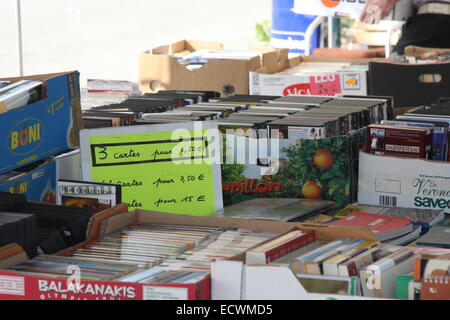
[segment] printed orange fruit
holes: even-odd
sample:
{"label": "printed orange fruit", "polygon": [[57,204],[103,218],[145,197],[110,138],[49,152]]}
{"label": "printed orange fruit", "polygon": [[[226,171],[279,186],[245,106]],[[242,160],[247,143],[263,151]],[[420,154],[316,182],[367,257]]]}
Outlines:
{"label": "printed orange fruit", "polygon": [[305,199],[317,199],[321,197],[321,189],[317,184],[317,183],[313,181],[309,181],[305,183],[302,188],[302,193]]}
{"label": "printed orange fruit", "polygon": [[339,5],[340,4],[340,0],[322,0],[323,5],[327,7],[328,8],[333,8]]}
{"label": "printed orange fruit", "polygon": [[333,166],[334,160],[333,156],[329,151],[325,149],[321,149],[316,152],[313,156],[313,162],[317,167],[329,169]]}

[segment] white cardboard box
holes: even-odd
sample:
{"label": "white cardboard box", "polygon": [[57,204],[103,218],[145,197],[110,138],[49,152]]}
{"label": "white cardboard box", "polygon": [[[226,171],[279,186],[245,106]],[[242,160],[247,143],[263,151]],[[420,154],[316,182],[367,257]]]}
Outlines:
{"label": "white cardboard box", "polygon": [[363,96],[367,95],[367,71],[361,70],[348,70],[331,73],[312,74],[307,76],[302,76],[275,74],[265,74],[254,72],[250,72],[249,77],[249,90],[251,95],[275,95],[279,96],[298,95],[324,95],[328,96],[343,95],[359,95]]}
{"label": "white cardboard box", "polygon": [[292,272],[290,268],[281,266],[246,266],[244,270],[244,286],[242,300],[372,300],[377,299],[358,296],[352,296],[328,294],[315,294],[307,292]]}
{"label": "white cardboard box", "polygon": [[358,296],[351,296],[327,294],[315,294],[307,292],[295,276],[289,267],[265,265],[260,265],[246,266],[240,261],[218,260],[212,262],[212,300],[369,300],[375,298],[370,298]]}
{"label": "white cardboard box", "polygon": [[[347,64],[360,65],[365,66],[371,61],[386,61],[386,59],[375,58],[371,59],[332,58],[311,56],[299,56],[289,59],[285,70],[277,73],[269,72],[263,68],[249,73],[249,92],[253,95],[277,95],[281,96],[294,95],[324,95],[328,96],[343,95],[357,95],[366,96],[368,92],[368,72],[365,68],[341,69],[339,65]],[[289,74],[291,72],[301,72],[303,75]],[[303,73],[303,66],[306,66]],[[313,71],[317,68],[317,72]]]}
{"label": "white cardboard box", "polygon": [[389,156],[376,156],[360,150],[359,159],[358,203],[372,205],[385,205],[410,208],[431,209],[450,211],[450,162],[442,162],[419,159],[402,158]]}
{"label": "white cardboard box", "polygon": [[[250,266],[246,265],[244,259],[232,260],[216,260],[211,263],[211,296],[212,300],[283,299],[299,300],[306,299],[320,299],[337,298],[332,295],[317,295],[308,293],[303,287],[292,272],[290,268],[266,265]],[[316,234],[316,239],[323,241],[329,241],[346,237],[376,241],[376,239],[372,232],[367,228],[345,227],[334,227],[322,225],[310,224],[302,224],[298,223],[296,227],[306,230],[314,230]],[[343,296],[339,299],[357,299],[361,297]],[[260,287],[265,291],[258,292]]]}

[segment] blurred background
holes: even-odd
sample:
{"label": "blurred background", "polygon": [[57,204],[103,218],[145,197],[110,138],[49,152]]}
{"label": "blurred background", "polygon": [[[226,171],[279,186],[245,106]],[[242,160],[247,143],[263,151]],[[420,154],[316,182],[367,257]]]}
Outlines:
{"label": "blurred background", "polygon": [[[138,55],[142,51],[183,39],[222,41],[227,49],[248,49],[250,43],[256,39],[255,25],[271,18],[271,0],[232,0],[222,1],[200,0],[181,1],[172,0],[30,0],[21,0],[24,65],[24,74],[38,74],[74,70],[81,71],[81,85],[83,86],[87,78],[98,78],[137,81],[138,75]],[[16,14],[16,0],[0,0],[0,77],[18,76]]]}

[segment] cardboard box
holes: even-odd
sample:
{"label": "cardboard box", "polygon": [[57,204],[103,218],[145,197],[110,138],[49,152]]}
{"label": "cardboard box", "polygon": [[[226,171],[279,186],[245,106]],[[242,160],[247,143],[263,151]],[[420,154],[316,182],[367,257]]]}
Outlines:
{"label": "cardboard box", "polygon": [[[393,96],[394,108],[402,108],[433,104],[437,103],[440,97],[445,97],[449,95],[450,81],[450,63],[430,64],[399,64],[383,62],[369,62],[369,71],[370,83],[369,94],[374,95]],[[430,79],[435,82],[429,82]]]}
{"label": "cardboard box", "polygon": [[[302,14],[324,16],[349,17],[355,19],[359,19],[365,4],[365,1],[359,0],[360,1],[350,0],[295,0],[293,11],[298,14]],[[396,5],[390,14],[383,19],[387,20],[397,20],[402,21],[413,15],[413,4],[411,0],[403,0],[396,4]]]}
{"label": "cardboard box", "polygon": [[79,145],[79,131],[81,123],[81,114],[79,80],[79,72],[70,72],[2,79],[7,81],[26,80],[39,80],[43,82],[43,98],[35,103],[15,109],[0,115],[0,149],[2,153],[0,160],[0,174],[7,172],[26,165],[46,158],[50,156]]}
{"label": "cardboard box", "polygon": [[[81,281],[82,289],[78,291],[70,290],[66,280],[26,275],[0,269],[0,299],[7,300],[13,299],[18,300],[169,300],[211,300],[211,281],[210,276],[195,284],[175,284],[153,285],[112,281]],[[239,227],[252,229],[252,221],[227,218],[229,219],[209,217],[196,217],[139,210],[132,212],[119,213],[101,222],[99,236],[110,233],[130,224],[158,224],[204,226],[227,227]],[[87,241],[58,253],[58,255],[65,255],[76,249],[86,245],[95,239],[96,233],[92,231],[97,227],[90,225]],[[5,268],[26,261],[28,257],[23,254],[0,261],[0,267]],[[293,225],[280,223],[274,227],[270,228],[262,223],[256,222],[255,230],[276,230],[282,232],[290,229]],[[101,288],[95,295],[93,288]]]}
{"label": "cardboard box", "polygon": [[0,191],[8,192],[16,194],[25,194],[28,200],[49,203],[56,203],[56,183],[58,179],[80,180],[81,171],[80,166],[79,150],[61,154],[55,157],[50,157],[44,160],[39,161],[23,168],[24,172],[20,175],[0,183]]}
{"label": "cardboard box", "polygon": [[156,92],[160,89],[169,90],[179,89],[180,90],[207,90],[219,92],[223,95],[236,94],[248,94],[249,90],[248,75],[250,71],[263,70],[267,72],[276,72],[285,69],[288,55],[288,49],[275,49],[261,53],[261,57],[255,57],[249,60],[210,60],[200,68],[194,70],[190,70],[178,63],[178,58],[171,56],[172,53],[187,51],[193,51],[205,49],[212,50],[224,50],[223,43],[187,40],[183,40],[171,44],[158,47],[140,54],[139,63],[139,78],[140,90],[144,93],[148,93]]}
{"label": "cardboard box", "polygon": [[277,266],[269,266],[245,266],[244,277],[244,285],[245,289],[243,293],[242,300],[383,300],[381,299],[358,296],[310,293],[306,291],[289,267]]}
{"label": "cardboard box", "polygon": [[[325,299],[329,298],[350,299],[360,299],[360,297],[322,295],[310,294],[304,289],[289,267],[285,266],[263,265],[254,266],[246,265],[245,260],[236,258],[228,260],[217,260],[212,263],[212,300],[255,300],[302,299],[306,300],[313,299]],[[315,230],[316,240],[325,241],[330,241],[342,238],[364,239],[369,240],[376,241],[375,237],[369,229],[365,228],[345,227],[347,228],[312,224],[296,224],[297,228],[305,230]]]}
{"label": "cardboard box", "polygon": [[[276,95],[280,96],[295,95],[320,95],[331,96],[343,94],[344,95],[354,95],[363,96],[367,95],[368,89],[368,79],[366,70],[351,69],[353,70],[342,70],[337,72],[317,73],[311,74],[304,76],[281,74],[274,73],[261,70],[250,73],[250,94],[257,95]],[[384,61],[384,59],[348,59],[342,58],[338,59],[309,56],[299,56],[289,60],[287,67],[292,68],[307,62],[319,62],[329,63],[333,62],[340,63],[350,63],[364,65],[370,61],[377,60]]]}
{"label": "cardboard box", "polygon": [[372,205],[379,205],[410,208],[444,210],[450,213],[450,163],[437,161],[386,156],[379,156],[360,151],[359,159],[358,203]]}
{"label": "cardboard box", "polygon": [[[338,208],[344,207],[348,204],[356,201],[358,165],[358,151],[366,142],[365,128],[346,136],[309,140],[301,140],[297,143],[293,143],[287,139],[259,139],[227,135],[224,144],[224,152],[227,156],[222,167],[222,186],[224,205],[228,206],[242,201],[260,197],[303,198],[318,198],[335,201]],[[316,154],[322,156],[328,167],[320,167],[313,161]]]}
{"label": "cardboard box", "polygon": [[56,203],[56,162],[52,159],[47,159],[39,162],[34,165],[31,165],[29,170],[21,175],[0,184],[0,191],[8,192],[16,194],[24,194],[28,200],[49,203]]}
{"label": "cardboard box", "polygon": [[[92,241],[94,237],[113,232],[124,226],[136,223],[149,224],[184,225],[196,226],[230,228],[239,228],[269,232],[276,232],[281,234],[292,230],[298,228],[315,231],[317,240],[329,241],[337,238],[350,237],[372,240],[376,240],[370,230],[366,228],[342,227],[335,227],[311,224],[287,223],[269,221],[231,218],[217,217],[203,217],[172,214],[140,210],[136,210],[133,212],[119,214],[105,220],[100,227],[100,235],[90,231],[86,242],[75,246],[57,254],[60,255],[65,255],[78,248],[82,247]],[[241,293],[243,263],[245,260],[245,252],[234,257],[230,260],[220,260],[219,264],[212,264],[211,277],[213,282],[208,284],[211,286],[207,288],[207,284],[201,283],[202,287],[198,287],[199,294],[203,294],[201,299],[212,299],[240,299]],[[176,285],[183,289],[186,285]],[[90,229],[95,230],[94,225]],[[190,295],[188,299],[193,299]],[[208,290],[206,294],[204,290]]]}
{"label": "cardboard box", "polygon": [[438,53],[446,53],[450,52],[450,49],[442,48],[429,48],[417,46],[407,46],[405,49],[405,55],[411,55],[427,53],[433,52]]}
{"label": "cardboard box", "polygon": [[[179,285],[175,284],[157,285],[145,285],[138,283],[133,283],[109,281],[82,281],[80,290],[73,287],[69,287],[66,279],[45,278],[47,277],[25,275],[3,270],[0,270],[0,298],[3,300],[195,300],[199,299],[204,300],[208,300],[207,296],[201,296],[199,292],[208,292],[210,285],[210,278],[206,278],[197,284],[193,284]],[[26,259],[13,259],[10,264],[2,264],[6,267],[26,261]]]}

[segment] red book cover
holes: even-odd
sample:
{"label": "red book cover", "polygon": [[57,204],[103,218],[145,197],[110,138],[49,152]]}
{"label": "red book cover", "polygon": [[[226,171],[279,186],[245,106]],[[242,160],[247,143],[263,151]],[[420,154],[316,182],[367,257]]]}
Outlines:
{"label": "red book cover", "polygon": [[356,276],[358,276],[358,271],[356,266],[356,262],[353,262],[349,264],[348,263],[347,267],[349,275],[349,277]]}
{"label": "red book cover", "polygon": [[266,252],[266,262],[268,263],[277,259],[283,256],[301,248],[315,241],[315,231],[307,231],[306,233],[285,243],[270,250]]}
{"label": "red book cover", "polygon": [[450,280],[448,275],[443,276],[435,276],[422,279],[421,296],[421,300],[450,300]]}
{"label": "red book cover", "polygon": [[412,232],[412,224],[413,220],[386,216],[368,213],[354,211],[345,218],[335,221],[327,223],[329,225],[341,226],[356,227],[365,227],[370,228],[375,235],[380,238],[381,235],[397,231],[398,230],[410,226]]}

